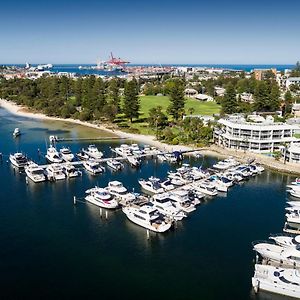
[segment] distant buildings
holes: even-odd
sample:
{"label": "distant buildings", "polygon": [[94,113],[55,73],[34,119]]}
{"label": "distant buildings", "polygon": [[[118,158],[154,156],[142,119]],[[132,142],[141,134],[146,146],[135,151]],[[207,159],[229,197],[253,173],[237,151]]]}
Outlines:
{"label": "distant buildings", "polygon": [[255,152],[260,153],[265,153],[277,151],[281,149],[284,143],[290,144],[290,143],[298,141],[293,135],[298,127],[295,125],[291,125],[284,123],[275,123],[272,117],[267,117],[266,119],[260,116],[254,116],[251,118],[252,122],[247,122],[243,116],[239,115],[233,115],[229,117],[218,120],[218,126],[215,127],[214,132],[214,139],[215,143],[221,146],[229,148]]}
{"label": "distant buildings", "polygon": [[274,75],[276,78],[277,70],[274,68],[270,69],[254,69],[254,76],[256,80],[261,80],[265,79],[265,77],[268,73],[269,72],[271,71]]}

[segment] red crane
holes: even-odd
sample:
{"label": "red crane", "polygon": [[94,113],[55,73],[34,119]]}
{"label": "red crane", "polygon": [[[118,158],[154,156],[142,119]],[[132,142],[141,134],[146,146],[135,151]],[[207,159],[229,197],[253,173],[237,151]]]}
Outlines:
{"label": "red crane", "polygon": [[110,60],[107,61],[108,64],[119,66],[122,66],[129,63],[128,61],[125,61],[120,58],[116,58],[114,57],[112,52],[111,51],[111,56]]}

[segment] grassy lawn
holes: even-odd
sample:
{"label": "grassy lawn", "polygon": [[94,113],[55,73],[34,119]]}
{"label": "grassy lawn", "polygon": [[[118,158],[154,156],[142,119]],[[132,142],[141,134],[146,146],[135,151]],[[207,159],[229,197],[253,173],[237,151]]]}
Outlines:
{"label": "grassy lawn", "polygon": [[[155,135],[155,130],[151,129],[148,125],[146,120],[149,115],[149,110],[154,107],[161,106],[165,113],[169,104],[169,98],[166,96],[140,96],[140,102],[141,106],[140,113],[140,117],[137,121],[136,119],[131,125],[130,122],[126,122],[130,127],[132,129],[136,129],[142,134],[151,135]],[[189,108],[194,108],[194,114],[205,115],[212,115],[220,112],[220,106],[213,102],[201,102],[197,100],[188,98],[186,99],[185,108],[187,115]],[[122,115],[118,116],[122,119]],[[129,129],[122,129],[126,131]]]}
{"label": "grassy lawn", "polygon": [[[194,108],[194,113],[192,114],[208,115],[212,115],[220,112],[220,106],[218,105],[214,102],[203,102],[193,99],[189,98],[186,100],[185,107],[186,112],[188,115],[188,109],[190,108]],[[141,108],[140,113],[141,111],[141,116],[142,118],[146,118],[148,117],[148,113],[151,108],[158,106],[162,106],[163,110],[166,111],[166,110],[169,105],[169,98],[166,96],[141,96],[140,98]]]}

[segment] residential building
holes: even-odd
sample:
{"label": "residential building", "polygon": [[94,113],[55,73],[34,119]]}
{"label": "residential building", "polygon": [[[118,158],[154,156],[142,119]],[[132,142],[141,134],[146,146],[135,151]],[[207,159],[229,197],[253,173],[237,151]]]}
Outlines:
{"label": "residential building", "polygon": [[300,165],[300,143],[292,143],[288,148],[284,148],[282,149],[283,157],[284,155],[286,161],[294,163],[299,163]]}
{"label": "residential building", "polygon": [[[293,136],[298,126],[274,122],[273,118],[266,118],[263,122],[260,116],[258,122],[248,122],[242,115],[232,115],[227,118],[223,118],[218,121],[218,126],[215,127],[214,132],[214,140],[216,144],[224,147],[260,153],[267,153],[280,150],[283,144],[289,144],[298,140]],[[253,117],[252,120],[256,118]]]}
{"label": "residential building", "polygon": [[275,78],[277,74],[277,70],[274,68],[270,69],[254,69],[254,76],[256,80],[262,80],[264,79],[266,74],[268,74],[266,73],[270,71],[274,74]]}
{"label": "residential building", "polygon": [[290,77],[286,79],[286,87],[287,89],[291,86],[289,85],[300,85],[300,77]]}

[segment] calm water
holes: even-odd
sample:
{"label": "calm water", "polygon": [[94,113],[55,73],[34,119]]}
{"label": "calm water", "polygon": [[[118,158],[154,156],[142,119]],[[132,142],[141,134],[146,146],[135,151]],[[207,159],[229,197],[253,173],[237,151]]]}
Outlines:
{"label": "calm water", "polygon": [[[175,229],[165,234],[152,234],[148,242],[145,230],[131,223],[125,217],[121,211],[109,212],[107,220],[100,218],[99,209],[94,206],[79,203],[73,207],[72,195],[83,196],[85,190],[97,184],[104,186],[112,179],[121,180],[126,186],[139,191],[137,182],[138,178],[152,175],[164,177],[172,167],[165,163],[146,161],[138,171],[127,167],[120,173],[113,173],[109,170],[97,177],[88,176],[85,172],[81,178],[54,183],[25,184],[25,175],[15,173],[5,157],[0,169],[0,299],[184,299],[252,299],[251,282],[254,255],[251,242],[258,239],[266,239],[270,233],[281,232],[284,222],[284,207],[286,200],[285,185],[292,179],[284,175],[267,171],[263,174],[231,189],[227,196],[219,196],[202,205]],[[79,136],[83,134],[82,129],[68,124],[37,121],[13,116],[0,108],[0,151],[6,154],[21,150],[38,161],[38,148],[45,153],[45,142],[50,134],[65,136]],[[205,158],[204,161],[189,161],[193,164],[209,166],[215,162],[215,158]],[[20,127],[24,134],[18,139],[12,139],[12,132],[15,127]],[[98,143],[99,148],[109,155],[109,147],[118,144]],[[74,142],[67,144],[75,151],[88,144]],[[262,299],[275,299],[267,295]]]}

